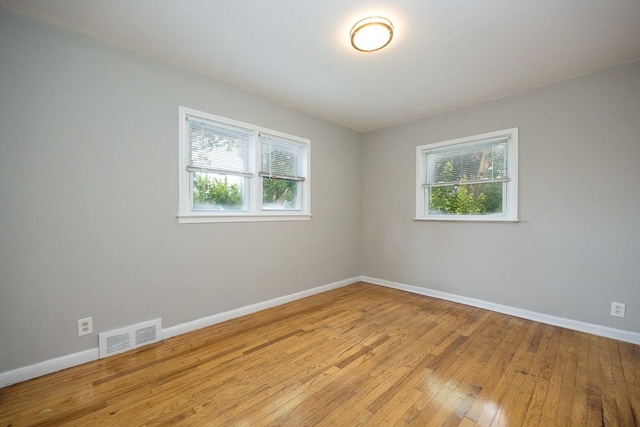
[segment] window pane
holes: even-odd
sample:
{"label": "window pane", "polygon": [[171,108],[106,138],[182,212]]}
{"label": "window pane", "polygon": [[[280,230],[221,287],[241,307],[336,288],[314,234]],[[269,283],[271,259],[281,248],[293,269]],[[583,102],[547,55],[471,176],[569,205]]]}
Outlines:
{"label": "window pane", "polygon": [[425,183],[430,184],[467,181],[490,180],[502,179],[507,177],[507,143],[499,141],[463,148],[449,149],[437,152],[428,153],[427,158],[429,174]]}
{"label": "window pane", "polygon": [[192,181],[193,211],[243,211],[247,210],[247,182],[248,178],[242,176],[230,175],[224,175],[212,173],[191,172]]}
{"label": "window pane", "polygon": [[261,175],[292,178],[301,178],[306,177],[306,169],[305,164],[307,147],[303,144],[263,134],[261,133],[259,138],[261,146],[261,169],[260,171]]}
{"label": "window pane", "polygon": [[188,163],[189,168],[205,170],[209,172],[223,172],[248,173],[252,170],[250,142],[252,135],[251,131],[239,128],[232,128],[228,126],[207,121],[203,119],[187,116],[188,133],[187,137]]}
{"label": "window pane", "polygon": [[439,215],[478,215],[503,214],[503,194],[506,183],[498,182],[496,183],[486,183],[462,185],[441,186],[437,187],[425,188],[425,196],[429,199],[428,213]]}
{"label": "window pane", "polygon": [[300,197],[299,199],[301,181],[272,178],[265,178],[263,180],[263,210],[300,210]]}

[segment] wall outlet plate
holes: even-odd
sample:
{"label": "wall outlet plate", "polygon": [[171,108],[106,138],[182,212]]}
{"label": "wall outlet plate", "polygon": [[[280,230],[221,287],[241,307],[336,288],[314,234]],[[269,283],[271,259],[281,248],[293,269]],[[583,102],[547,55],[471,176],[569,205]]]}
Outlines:
{"label": "wall outlet plate", "polygon": [[625,316],[625,304],[623,303],[615,302],[611,302],[611,316],[624,318]]}
{"label": "wall outlet plate", "polygon": [[78,322],[78,336],[81,336],[88,335],[93,333],[93,328],[92,317],[88,317],[88,318],[79,319]]}

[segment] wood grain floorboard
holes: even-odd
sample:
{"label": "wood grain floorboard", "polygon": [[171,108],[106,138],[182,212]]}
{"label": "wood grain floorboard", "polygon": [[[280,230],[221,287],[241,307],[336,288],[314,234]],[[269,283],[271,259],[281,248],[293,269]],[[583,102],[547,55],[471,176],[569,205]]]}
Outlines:
{"label": "wood grain floorboard", "polygon": [[640,426],[640,346],[577,332],[446,301],[363,283],[357,283],[176,337],[143,348],[0,389],[0,426],[452,426]]}

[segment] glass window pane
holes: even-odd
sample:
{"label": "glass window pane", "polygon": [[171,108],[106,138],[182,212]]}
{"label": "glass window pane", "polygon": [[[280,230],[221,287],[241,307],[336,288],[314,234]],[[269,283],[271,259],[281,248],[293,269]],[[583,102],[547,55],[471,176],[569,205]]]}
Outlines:
{"label": "glass window pane", "polygon": [[426,188],[429,202],[428,213],[438,215],[480,215],[503,214],[503,195],[505,183],[501,182],[496,183],[486,183],[462,185],[441,186],[437,187]]}
{"label": "glass window pane", "polygon": [[429,184],[466,181],[489,180],[507,178],[507,142],[492,142],[494,143],[475,146],[468,148],[449,150],[427,154],[430,174],[425,182]]}
{"label": "glass window pane", "polygon": [[232,175],[226,175],[211,173],[191,172],[192,183],[193,211],[246,211],[248,198],[247,193],[248,186],[247,177]]}
{"label": "glass window pane", "polygon": [[269,176],[276,176],[290,178],[306,177],[306,169],[305,165],[307,148],[304,144],[262,134],[261,133],[259,138],[261,146],[261,174]]}
{"label": "glass window pane", "polygon": [[249,130],[237,128],[232,129],[206,120],[187,116],[188,133],[187,138],[188,160],[188,166],[195,169],[202,169],[215,170],[215,172],[251,172],[251,155],[250,142],[252,134]]}
{"label": "glass window pane", "polygon": [[263,178],[263,210],[300,210],[300,189],[301,181],[272,178]]}

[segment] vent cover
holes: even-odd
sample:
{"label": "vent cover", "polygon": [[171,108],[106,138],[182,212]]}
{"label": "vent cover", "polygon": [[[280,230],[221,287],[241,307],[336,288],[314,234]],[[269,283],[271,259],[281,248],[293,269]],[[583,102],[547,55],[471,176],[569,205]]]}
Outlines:
{"label": "vent cover", "polygon": [[154,320],[145,322],[117,330],[105,332],[99,334],[99,347],[100,353],[99,357],[102,358],[117,354],[162,340],[161,333],[161,319]]}

